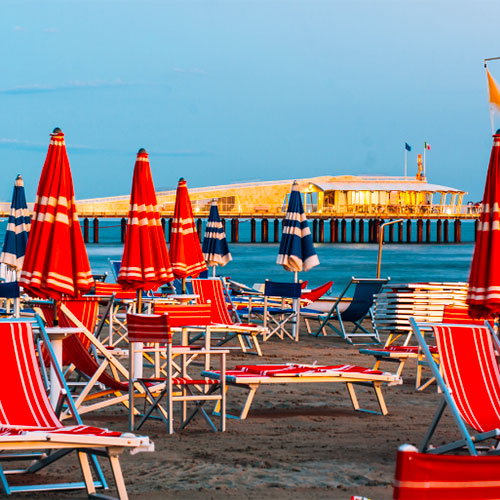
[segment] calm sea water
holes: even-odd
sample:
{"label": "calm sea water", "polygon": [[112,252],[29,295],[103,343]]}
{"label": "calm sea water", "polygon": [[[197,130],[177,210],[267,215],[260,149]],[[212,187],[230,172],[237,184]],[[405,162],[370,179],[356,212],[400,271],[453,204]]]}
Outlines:
{"label": "calm sea water", "polygon": [[[462,244],[383,244],[381,277],[390,277],[393,282],[425,281],[467,281],[474,246],[473,241],[474,222],[462,222]],[[300,274],[300,279],[309,281],[310,286],[318,286],[326,281],[334,280],[333,291],[339,293],[351,277],[376,277],[378,245],[345,243],[343,244],[319,244],[315,245],[321,264],[309,272]],[[285,271],[276,262],[279,245],[272,243],[266,244],[230,243],[230,250],[234,259],[226,266],[218,270],[220,274],[249,285],[262,282],[267,278],[286,281],[293,280],[293,274]],[[108,259],[121,260],[123,247],[120,243],[120,229],[118,221],[100,221],[100,244],[89,243],[87,247],[89,258],[93,272],[98,273],[107,272],[112,277]],[[250,224],[244,221],[240,226],[240,241],[250,241]],[[2,242],[6,224],[4,220],[0,225],[0,237]],[[450,224],[450,238],[454,234]],[[329,234],[327,225],[324,234]],[[257,226],[257,236],[261,229]],[[435,237],[435,227],[431,236]],[[416,233],[415,223],[412,232]]]}

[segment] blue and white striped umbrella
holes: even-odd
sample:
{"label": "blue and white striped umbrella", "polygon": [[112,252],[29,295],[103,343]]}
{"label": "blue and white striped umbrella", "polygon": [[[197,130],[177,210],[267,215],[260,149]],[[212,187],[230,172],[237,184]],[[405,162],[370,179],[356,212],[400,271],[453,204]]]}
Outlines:
{"label": "blue and white striped umbrella", "polygon": [[294,182],[290,196],[286,215],[283,221],[283,228],[281,241],[277,260],[277,264],[282,265],[287,271],[296,272],[307,271],[320,264],[314,247],[312,237],[305,214],[300,193],[296,182]]}
{"label": "blue and white striped umbrella", "polygon": [[208,219],[203,241],[202,250],[207,265],[212,266],[224,266],[233,259],[229,251],[224,229],[220,218],[216,201],[214,200],[211,205],[210,213]]}
{"label": "blue and white striped umbrella", "polygon": [[5,238],[3,248],[0,257],[1,262],[17,270],[22,268],[29,233],[31,224],[31,219],[28,210],[25,196],[24,185],[21,175],[18,175],[16,179]]}

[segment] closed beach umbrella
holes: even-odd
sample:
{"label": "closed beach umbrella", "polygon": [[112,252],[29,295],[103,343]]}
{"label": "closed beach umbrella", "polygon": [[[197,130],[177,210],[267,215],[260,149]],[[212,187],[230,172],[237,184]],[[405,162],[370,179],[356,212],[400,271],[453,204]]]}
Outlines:
{"label": "closed beach umbrella", "polygon": [[75,205],[72,177],[63,134],[57,127],[51,135],[51,140],[39,183],[35,203],[31,229],[23,265],[20,275],[20,283],[32,296],[58,299],[63,296],[76,297],[88,291],[94,283]]}
{"label": "closed beach umbrella", "polygon": [[31,223],[31,219],[28,211],[25,194],[22,176],[18,175],[15,182],[12,200],[6,233],[3,248],[0,257],[0,261],[17,271],[21,269],[23,264]]}
{"label": "closed beach umbrella", "polygon": [[202,251],[207,265],[212,266],[215,274],[215,266],[224,266],[233,259],[230,254],[224,229],[220,217],[216,201],[213,199],[211,206],[203,241]]}
{"label": "closed beach umbrella", "polygon": [[500,315],[500,172],[500,129],[493,136],[493,146],[486,181],[482,205],[482,211],[479,222],[476,241],[469,278],[469,289],[467,299],[469,306],[469,314],[475,318],[489,318]]}
{"label": "closed beach umbrella", "polygon": [[319,264],[319,260],[315,251],[311,234],[304,210],[300,193],[296,182],[294,182],[291,191],[286,215],[283,221],[283,227],[281,240],[277,260],[277,264],[282,265],[286,271],[296,272],[308,271]]}
{"label": "closed beach umbrella", "polygon": [[170,257],[174,276],[183,280],[188,277],[195,278],[202,272],[208,269],[204,258],[196,229],[194,220],[186,182],[182,177],[178,183],[172,228],[170,247]]}
{"label": "closed beach umbrella", "polygon": [[126,289],[146,290],[155,289],[159,286],[174,279],[159,213],[147,151],[140,149],[135,163],[126,236],[121,265],[117,281]]}

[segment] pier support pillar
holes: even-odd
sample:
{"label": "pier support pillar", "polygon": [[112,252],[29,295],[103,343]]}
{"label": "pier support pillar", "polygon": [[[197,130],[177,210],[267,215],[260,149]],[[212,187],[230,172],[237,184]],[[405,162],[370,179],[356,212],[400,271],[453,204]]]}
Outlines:
{"label": "pier support pillar", "polygon": [[394,224],[392,224],[388,226],[388,239],[389,243],[394,243]]}
{"label": "pier support pillar", "polygon": [[161,219],[161,223],[164,236],[166,236],[166,222],[165,218],[162,217]]}
{"label": "pier support pillar", "polygon": [[312,230],[313,228],[312,234],[313,238],[313,242],[316,243],[318,242],[318,220],[316,219],[315,218],[312,222]]}
{"label": "pier support pillar", "polygon": [[318,225],[318,239],[319,243],[323,243],[324,241],[324,220],[322,219],[320,219]]}
{"label": "pier support pillar", "polygon": [[121,242],[122,244],[125,243],[126,235],[127,224],[127,220],[126,218],[122,218],[121,221]]}
{"label": "pier support pillar", "polygon": [[442,237],[442,220],[437,220],[436,225],[436,241],[437,243],[441,243]]}
{"label": "pier support pillar", "polygon": [[262,219],[261,226],[261,239],[262,243],[267,243],[268,241],[268,219]]}
{"label": "pier support pillar", "polygon": [[196,227],[198,236],[200,243],[202,240],[202,221],[199,217],[196,222]]}
{"label": "pier support pillar", "polygon": [[331,220],[330,218],[330,243],[336,243],[337,241],[337,237],[336,228],[337,220],[332,218]]}
{"label": "pier support pillar", "polygon": [[411,219],[409,219],[407,220],[406,235],[406,239],[407,243],[411,243]]}
{"label": "pier support pillar", "polygon": [[226,219],[222,218],[221,221],[223,230],[224,230],[225,233],[226,229]]}
{"label": "pier support pillar", "polygon": [[357,223],[356,219],[352,219],[351,224],[351,242],[355,243],[356,241],[356,227]]}
{"label": "pier support pillar", "polygon": [[375,221],[374,228],[374,241],[375,243],[379,243],[380,235],[380,228],[384,221],[380,219],[376,219]]}
{"label": "pier support pillar", "polygon": [[429,219],[427,219],[426,224],[426,234],[425,239],[426,243],[431,243],[431,220]]}
{"label": "pier support pillar", "polygon": [[168,238],[168,242],[172,241],[171,240],[172,228],[173,223],[173,219],[171,218],[169,218],[168,223],[168,235],[167,233]]}
{"label": "pier support pillar", "polygon": [[423,221],[422,219],[418,219],[417,222],[417,243],[422,243],[423,241]]}
{"label": "pier support pillar", "polygon": [[95,243],[99,243],[99,222],[98,218],[94,218],[93,223],[93,242]]}
{"label": "pier support pillar", "polygon": [[402,221],[398,223],[398,243],[403,243],[404,241],[404,235],[403,237],[404,229],[404,222]]}
{"label": "pier support pillar", "polygon": [[368,221],[368,241],[369,243],[373,243],[373,221],[374,220],[370,219]]}
{"label": "pier support pillar", "polygon": [[275,219],[274,224],[274,242],[277,243],[280,241],[280,221],[279,219]]}
{"label": "pier support pillar", "polygon": [[358,223],[358,241],[361,243],[365,242],[364,241],[364,220],[362,219],[360,219]]}
{"label": "pier support pillar", "polygon": [[235,218],[231,220],[231,241],[237,243],[239,240],[239,220]]}
{"label": "pier support pillar", "polygon": [[454,224],[454,242],[456,243],[460,243],[461,241],[461,220],[459,219],[455,219]]}
{"label": "pier support pillar", "polygon": [[450,220],[446,219],[443,224],[443,241],[444,243],[448,243],[449,241],[449,221]]}
{"label": "pier support pillar", "polygon": [[474,225],[474,241],[478,240],[477,239],[478,229],[479,225],[479,221],[480,220],[476,219]]}
{"label": "pier support pillar", "polygon": [[253,217],[250,222],[251,224],[251,233],[250,237],[251,239],[251,243],[256,243],[256,221]]}
{"label": "pier support pillar", "polygon": [[347,224],[345,219],[342,219],[341,224],[341,242],[344,243],[346,242],[346,226]]}
{"label": "pier support pillar", "polygon": [[89,222],[88,218],[84,218],[83,225],[83,233],[84,241],[85,243],[89,243]]}

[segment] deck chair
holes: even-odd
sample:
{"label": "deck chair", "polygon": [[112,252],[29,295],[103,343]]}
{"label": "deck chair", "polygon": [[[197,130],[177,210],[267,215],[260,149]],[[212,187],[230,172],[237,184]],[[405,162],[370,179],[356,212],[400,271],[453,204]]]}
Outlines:
{"label": "deck chair", "polygon": [[115,260],[108,258],[108,260],[112,273],[113,276],[116,282],[118,279],[118,277],[121,266],[121,261],[119,260]]}
{"label": "deck chair", "polygon": [[[382,384],[394,385],[401,384],[402,380],[394,375],[380,371],[353,365],[336,365],[332,366],[296,364],[291,363],[278,365],[237,365],[234,370],[226,370],[226,385],[247,389],[247,396],[239,415],[228,415],[232,418],[246,419],[258,387],[270,384],[345,383],[354,409],[360,411],[384,415],[388,413],[382,392]],[[371,410],[360,407],[354,386],[371,387],[374,391],[380,411]],[[202,375],[222,382],[224,378],[220,371],[203,371]],[[216,406],[214,413],[218,413],[218,406]]]}
{"label": "deck chair", "polygon": [[[139,382],[154,401],[145,412],[140,421],[135,425],[134,402],[135,393],[131,390],[129,396],[129,429],[138,429],[145,423],[148,418],[158,415],[165,423],[169,434],[174,432],[173,402],[182,402],[182,409],[181,428],[185,428],[192,420],[196,414],[200,413],[213,431],[218,431],[204,407],[204,403],[208,401],[220,402],[222,406],[220,418],[219,431],[225,431],[225,385],[221,385],[212,379],[199,378],[193,379],[187,375],[188,358],[211,355],[220,356],[221,372],[225,374],[226,366],[226,355],[228,351],[219,349],[213,351],[185,346],[172,346],[172,336],[169,314],[157,315],[135,315],[129,314],[127,318],[128,330],[128,338],[130,345],[130,374],[135,373],[135,354],[137,349],[151,351],[151,347],[142,347],[144,343],[153,344],[156,351],[166,351],[166,377],[159,378],[157,369],[152,377],[131,378],[130,387]],[[165,386],[163,390],[156,396],[149,392],[149,384],[163,382]],[[181,357],[181,367],[174,366],[173,359],[174,354]],[[191,413],[187,415],[187,402],[195,402],[195,407]],[[177,327],[182,326],[178,317],[174,322]],[[192,325],[196,323],[195,319],[190,318],[188,324]],[[161,405],[163,399],[166,403],[166,409]],[[177,367],[180,374],[173,373]],[[219,395],[215,392],[220,388]],[[208,314],[208,322],[211,314]]]}
{"label": "deck chair", "polygon": [[[127,448],[133,453],[140,451],[153,451],[153,444],[146,438],[83,425],[70,397],[67,399],[76,425],[64,427],[51,406],[44,388],[34,345],[32,323],[27,320],[1,320],[0,333],[2,340],[2,362],[0,366],[0,378],[4,381],[0,386],[0,463],[29,462],[22,468],[13,469],[0,464],[0,490],[7,495],[11,493],[86,488],[88,496],[94,496],[97,488],[106,488],[107,484],[95,455],[106,456],[109,460],[119,498],[127,500],[127,493],[119,462],[119,455]],[[46,484],[25,484],[14,486],[10,484],[9,476],[19,474],[31,476],[72,452],[76,452],[84,481]],[[46,343],[51,362],[56,362],[41,320],[36,317],[35,324],[38,332]],[[60,384],[68,391],[60,368],[56,365],[56,371]],[[97,480],[93,479],[92,469],[97,476]]]}
{"label": "deck chair", "polygon": [[[332,306],[329,312],[325,315],[317,315],[316,319],[321,323],[318,329],[313,335],[317,336],[321,334],[327,335],[326,327],[330,328],[342,338],[351,344],[380,344],[380,337],[377,329],[373,324],[373,316],[372,309],[374,296],[389,279],[385,279],[355,278],[353,276],[348,284]],[[371,332],[362,325],[363,320],[368,316],[372,321],[373,332]],[[355,288],[352,299],[346,301],[346,294],[353,284]],[[347,331],[344,323],[351,323],[355,326],[351,331]],[[331,323],[332,320],[338,320],[340,329]],[[359,339],[365,339],[363,342]]]}
{"label": "deck chair", "polygon": [[[266,330],[263,326],[249,323],[243,323],[239,320],[239,316],[226,292],[224,282],[219,278],[211,278],[207,279],[192,279],[193,293],[199,296],[198,301],[202,303],[210,302],[212,306],[212,322],[211,329],[212,333],[217,332],[221,332],[227,334],[215,345],[220,346],[225,344],[231,340],[236,338],[239,342],[243,352],[247,352],[249,348],[254,347],[257,355],[262,356],[262,352],[259,343],[258,336],[266,334]],[[228,309],[227,296],[232,310],[234,311],[237,321],[234,322]],[[248,340],[248,345],[244,342]]]}
{"label": "deck chair", "polygon": [[[439,454],[466,447],[470,455],[478,455],[476,444],[488,439],[494,439],[497,445],[500,438],[500,373],[496,355],[500,350],[500,346],[497,337],[489,326],[417,323],[414,319],[410,318],[411,327],[427,360],[442,394],[442,399],[421,445],[418,451]],[[450,410],[460,433],[461,439],[439,446],[431,448],[430,443],[446,407]],[[431,354],[422,330],[433,330],[439,355],[439,366]],[[469,428],[473,429],[477,434],[470,433]]]}
{"label": "deck chair", "polygon": [[[423,376],[423,371],[428,365],[424,355],[410,329],[405,335],[401,334],[397,336],[396,341],[394,336],[389,336],[383,348],[366,348],[359,350],[360,353],[374,356],[375,360],[374,369],[380,369],[382,363],[386,363],[397,364],[396,374],[401,377],[405,365],[408,360],[415,360],[416,364],[416,373],[415,386],[416,390],[420,391],[424,390],[436,381],[432,375],[425,380]],[[442,322],[444,323],[484,325],[484,320],[477,320],[470,317],[468,313],[468,307],[464,304],[449,304],[444,307],[442,315]],[[437,347],[433,345],[429,345],[429,350],[433,357],[438,361],[438,352]]]}
{"label": "deck chair", "polygon": [[395,476],[393,499],[398,500],[421,500],[425,499],[442,500],[473,499],[487,499],[500,498],[500,483],[498,479],[498,473],[500,466],[500,456],[475,456],[437,455],[418,453],[416,448],[410,445],[403,445],[398,448]]}

